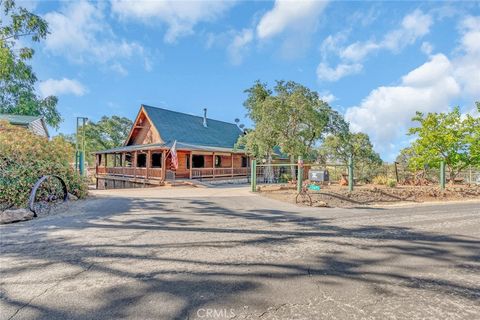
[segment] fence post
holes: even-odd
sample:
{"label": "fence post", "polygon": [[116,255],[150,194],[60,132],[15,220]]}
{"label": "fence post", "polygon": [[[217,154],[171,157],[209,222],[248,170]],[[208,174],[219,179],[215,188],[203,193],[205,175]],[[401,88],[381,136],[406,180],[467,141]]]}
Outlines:
{"label": "fence post", "polygon": [[445,188],[445,162],[443,159],[440,163],[440,187],[443,191]]}
{"label": "fence post", "polygon": [[353,190],[354,181],[353,174],[353,157],[351,156],[349,156],[348,163],[348,182],[349,192],[352,192]]}
{"label": "fence post", "polygon": [[256,192],[256,161],[257,160],[253,159],[251,161],[251,190],[252,192]]}
{"label": "fence post", "polygon": [[298,162],[297,181],[297,191],[299,194],[302,190],[303,178],[303,160],[302,156],[299,156],[298,158]]}

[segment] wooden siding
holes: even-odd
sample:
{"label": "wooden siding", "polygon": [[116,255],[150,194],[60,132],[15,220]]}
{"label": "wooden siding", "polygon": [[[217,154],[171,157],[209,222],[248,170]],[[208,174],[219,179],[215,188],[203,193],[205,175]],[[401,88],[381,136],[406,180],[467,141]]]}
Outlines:
{"label": "wooden siding", "polygon": [[143,109],[141,109],[138,114],[133,125],[128,137],[126,145],[136,145],[158,143],[162,142],[160,135]]}

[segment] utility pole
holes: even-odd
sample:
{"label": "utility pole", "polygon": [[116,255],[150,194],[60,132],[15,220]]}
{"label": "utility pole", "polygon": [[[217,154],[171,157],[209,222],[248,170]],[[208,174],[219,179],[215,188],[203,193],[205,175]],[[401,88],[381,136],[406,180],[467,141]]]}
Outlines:
{"label": "utility pole", "polygon": [[348,161],[348,184],[349,192],[352,192],[353,190],[354,185],[353,170],[353,157],[354,156],[350,155]]}
{"label": "utility pole", "polygon": [[[75,166],[75,170],[79,172],[81,176],[86,176],[85,165],[85,126],[88,120],[88,118],[84,117],[77,117],[76,120],[76,145]],[[80,125],[79,124],[79,120],[83,121],[82,122],[82,136],[81,143],[79,143],[79,135],[80,137],[79,129]]]}

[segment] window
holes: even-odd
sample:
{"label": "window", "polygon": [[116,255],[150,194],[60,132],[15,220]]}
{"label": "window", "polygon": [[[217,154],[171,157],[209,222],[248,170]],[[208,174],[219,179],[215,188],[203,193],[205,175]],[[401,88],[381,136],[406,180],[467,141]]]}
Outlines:
{"label": "window", "polygon": [[130,153],[126,153],[125,156],[125,167],[132,167],[132,154]]}
{"label": "window", "polygon": [[193,155],[192,158],[192,167],[195,168],[204,168],[205,163],[204,160],[204,156],[202,155]]}
{"label": "window", "polygon": [[215,156],[215,167],[221,167],[221,156],[217,156],[219,155]]}
{"label": "window", "polygon": [[120,154],[114,154],[114,166],[117,167],[122,167],[122,155]]}
{"label": "window", "polygon": [[186,157],[186,169],[190,169],[190,155],[187,154]]}
{"label": "window", "polygon": [[146,167],[146,163],[147,155],[144,153],[141,153],[137,154],[137,167],[145,168]]}
{"label": "window", "polygon": [[105,158],[106,166],[107,167],[109,168],[114,167],[114,163],[113,163],[115,154],[105,154]]}
{"label": "window", "polygon": [[151,156],[151,167],[154,168],[161,168],[162,164],[162,153],[152,153]]}
{"label": "window", "polygon": [[242,156],[242,160],[241,165],[243,167],[248,167],[248,158],[246,156]]}

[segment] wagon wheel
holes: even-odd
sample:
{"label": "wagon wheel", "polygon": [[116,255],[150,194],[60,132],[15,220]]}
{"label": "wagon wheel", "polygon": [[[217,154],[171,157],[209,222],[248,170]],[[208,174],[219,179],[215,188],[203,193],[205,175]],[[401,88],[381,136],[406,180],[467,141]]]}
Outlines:
{"label": "wagon wheel", "polygon": [[298,193],[296,197],[296,204],[300,204],[305,205],[312,206],[312,200],[310,195],[306,192],[302,191],[303,192]]}
{"label": "wagon wheel", "polygon": [[66,185],[62,178],[54,175],[48,175],[40,178],[36,183],[32,189],[29,200],[29,209],[34,213],[34,217],[37,217],[39,215],[46,215],[50,212],[52,208],[68,199],[68,193]]}

